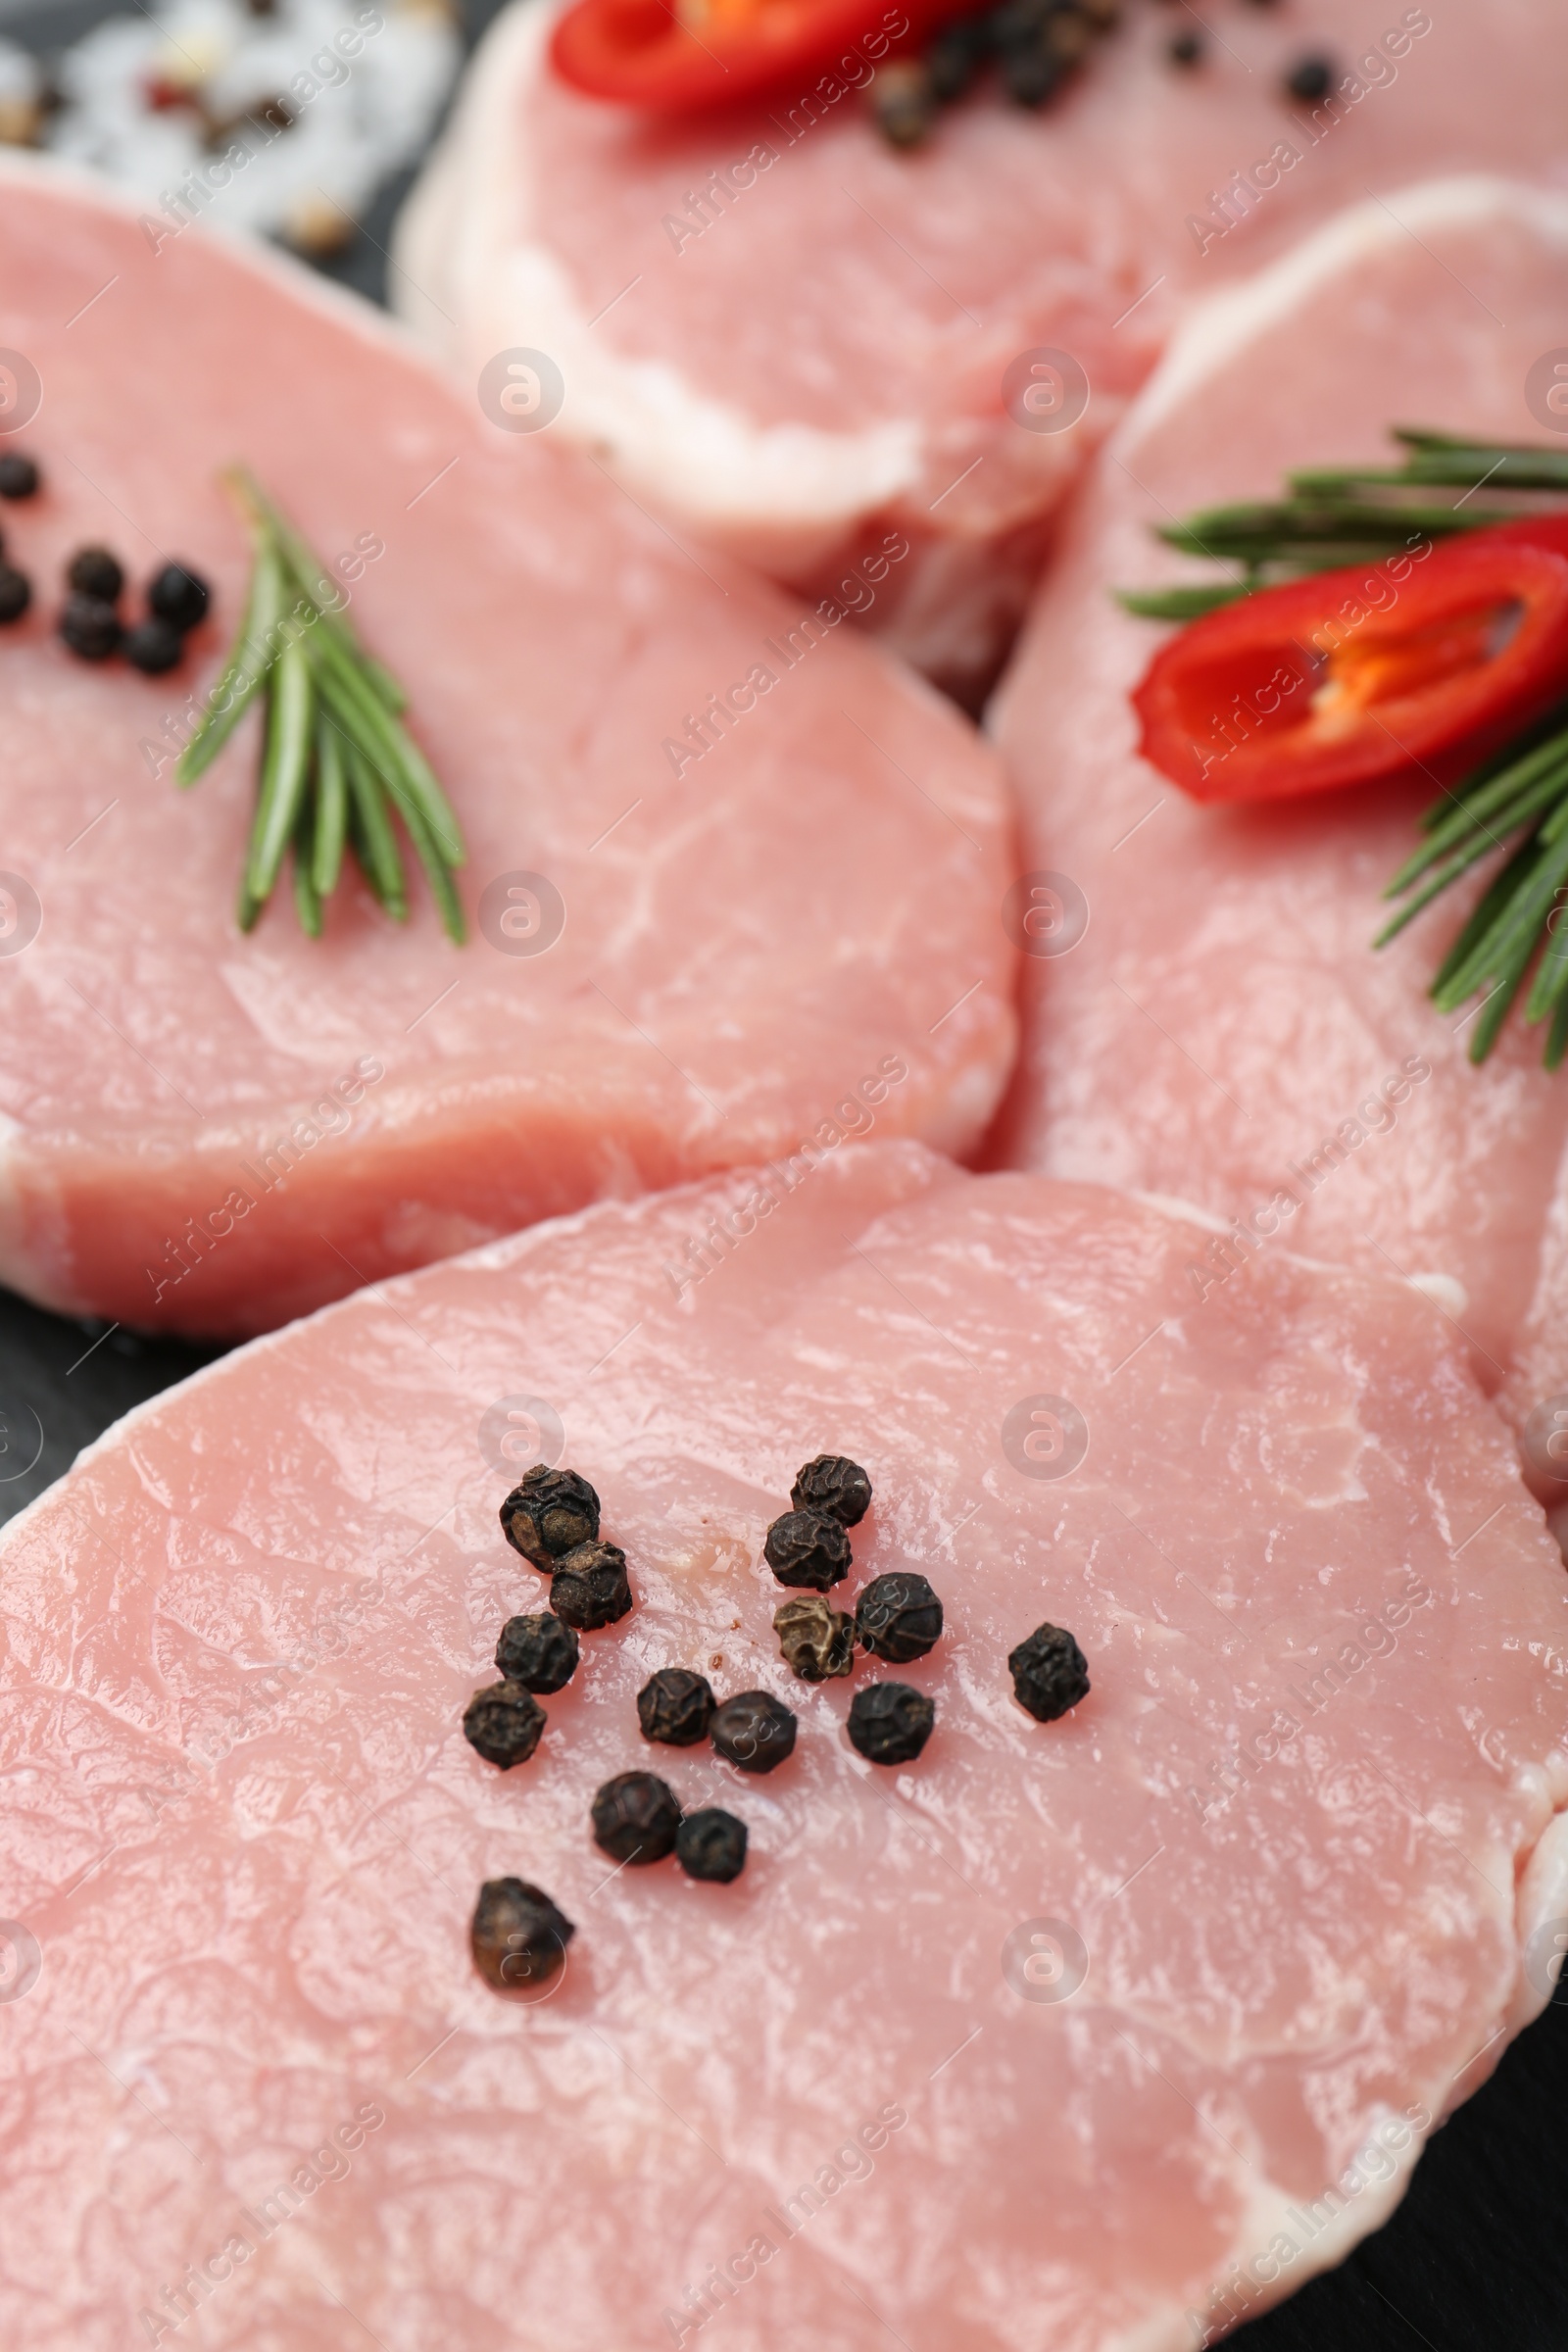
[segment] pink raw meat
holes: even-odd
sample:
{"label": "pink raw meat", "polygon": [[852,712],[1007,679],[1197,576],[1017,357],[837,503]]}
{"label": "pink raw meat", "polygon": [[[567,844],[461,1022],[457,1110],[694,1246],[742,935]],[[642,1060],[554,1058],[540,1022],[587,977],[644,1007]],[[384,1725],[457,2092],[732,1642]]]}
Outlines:
{"label": "pink raw meat", "polygon": [[[338,2352],[366,2330],[391,2352],[668,2352],[671,2346],[866,2352],[891,2333],[914,2352],[1178,2352],[1341,2255],[1396,2202],[1425,2133],[1544,2002],[1568,1898],[1563,1567],[1446,1325],[1406,1287],[1276,1254],[1199,1307],[1184,1275],[1194,1229],[1156,1206],[1024,1175],[969,1176],[913,1144],[830,1153],[765,1211],[753,1175],[586,1212],[366,1293],[224,1360],[122,1422],[0,1540],[7,1654],[0,1878],[9,1939],[0,2332],[36,2352],[106,2352],[197,2339],[217,2352]],[[466,1745],[459,1719],[507,1616],[543,1596],[495,1522],[513,1471],[494,1442],[509,1397],[596,1487],[631,1568],[635,1613],[593,1636],[530,1763],[501,1776]],[[827,1446],[864,1461],[876,1486],[850,1578],[916,1567],[943,1597],[947,1631],[925,1661],[808,1687],[780,1664],[760,1540],[803,1459]],[[606,1776],[642,1766],[750,1824],[751,1857],[736,1885],[697,1886],[672,1862],[615,1870],[590,1840],[589,1800]],[[766,1779],[640,1739],[632,1700],[651,1669],[675,1664],[781,1694],[801,1719],[795,1756]],[[578,1931],[547,2000],[511,2005],[473,1975],[466,1931],[480,1882],[513,1873],[545,1887]],[[933,1695],[937,1729],[915,1765],[871,1768],[845,1741],[850,1692],[890,1672]],[[1044,1618],[1078,1637],[1094,1688],[1069,1717],[1042,1726],[1012,1700],[1005,1653]],[[733,1233],[700,1282],[670,1276],[719,1215]]]}
{"label": "pink raw meat", "polygon": [[[44,492],[6,511],[7,556],[34,577],[34,612],[0,634],[0,809],[7,875],[0,967],[0,1277],[52,1306],[193,1332],[252,1333],[369,1281],[585,1202],[788,1152],[811,1132],[910,1133],[960,1153],[981,1136],[1008,1068],[1015,1031],[1010,953],[997,917],[1010,859],[1008,810],[996,758],[919,681],[719,562],[696,566],[590,466],[541,440],[519,453],[375,314],[291,268],[183,230],[177,237],[44,170],[12,164],[0,175],[0,344],[27,354],[44,386],[41,413],[17,440],[42,462]],[[239,619],[249,542],[216,476],[244,457],[328,561],[350,554],[354,619],[412,694],[412,722],[452,793],[471,856],[462,883],[471,919],[511,875],[547,877],[565,926],[545,954],[513,955],[492,914],[461,952],[444,940],[421,881],[401,932],[355,882],[331,906],[322,943],[303,938],[284,891],[247,941],[231,918],[255,786],[254,718],[190,795],[172,782],[182,704],[205,689]],[[188,667],[160,679],[74,659],[53,633],[62,563],[85,541],[108,540],[139,579],[170,552],[214,579],[218,605]],[[682,716],[731,696],[701,750]],[[42,905],[36,938],[12,912]]]}
{"label": "pink raw meat", "polygon": [[1088,903],[1088,931],[1068,953],[1028,962],[1025,1054],[997,1148],[1011,1164],[1180,1196],[1214,1213],[1221,1231],[1195,1255],[1195,1288],[1229,1279],[1256,1247],[1291,1246],[1423,1282],[1470,1342],[1479,1376],[1518,1419],[1568,1383],[1568,1081],[1541,1068],[1542,1032],[1513,1021],[1483,1067],[1465,1057],[1474,1013],[1438,1015],[1425,992],[1469,901],[1456,891],[1380,954],[1370,944],[1389,912],[1380,893],[1415,844],[1414,819],[1434,793],[1428,777],[1256,811],[1197,807],[1138,757],[1129,695],[1164,632],[1114,609],[1111,587],[1178,577],[1182,564],[1151,538],[1151,526],[1201,504],[1274,493],[1287,466],[1386,460],[1388,424],[1411,422],[1539,443],[1549,438],[1524,399],[1527,369],[1563,338],[1568,202],[1489,182],[1447,182],[1348,215],[1191,326],[1101,460],[1002,695],[994,725],[1024,793],[1026,866],[1064,872]]}
{"label": "pink raw meat", "polygon": [[[1020,609],[1052,507],[1162,347],[1184,301],[1252,268],[1348,201],[1443,170],[1506,170],[1560,178],[1568,165],[1568,15],[1552,0],[1450,0],[1440,10],[1328,0],[1279,11],[1224,8],[1197,73],[1173,70],[1167,44],[1197,19],[1142,6],[1091,57],[1079,83],[1042,116],[1004,102],[992,87],[943,115],[929,143],[913,155],[889,149],[841,76],[751,107],[665,123],[575,96],[545,70],[553,6],[515,0],[478,53],[449,134],[401,223],[395,299],[469,382],[504,348],[542,347],[564,371],[565,403],[555,430],[593,450],[635,493],[700,533],[797,583],[834,584],[862,542],[896,520],[914,550],[862,614],[919,664],[961,686],[987,671]],[[1070,430],[1023,430],[1003,403],[1008,366],[1035,349],[1066,350],[1089,377],[1089,410]],[[1284,74],[1307,53],[1338,62],[1336,95],[1317,110],[1284,95]]]}

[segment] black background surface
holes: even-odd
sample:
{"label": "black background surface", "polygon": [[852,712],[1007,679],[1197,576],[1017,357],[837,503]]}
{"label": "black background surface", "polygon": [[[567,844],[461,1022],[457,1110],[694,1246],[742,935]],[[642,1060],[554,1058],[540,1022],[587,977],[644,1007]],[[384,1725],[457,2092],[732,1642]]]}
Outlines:
{"label": "black background surface", "polygon": [[[1319,2278],[1232,2337],[1249,2352],[1568,2352],[1568,2232],[1562,2212],[1568,2178],[1568,1989],[1565,1985],[1539,2023],[1507,2050],[1495,2074],[1433,2139],[1396,2215],[1338,2270]],[[38,1495],[111,1421],[220,1352],[139,1338],[125,1331],[54,1318],[0,1290],[0,1521]],[[379,301],[385,297],[391,223],[414,174],[406,172],[380,190],[349,246],[326,266],[326,273]],[[0,32],[47,54],[110,12],[97,0],[0,0]],[[490,21],[502,0],[464,0],[462,15],[470,40]]]}

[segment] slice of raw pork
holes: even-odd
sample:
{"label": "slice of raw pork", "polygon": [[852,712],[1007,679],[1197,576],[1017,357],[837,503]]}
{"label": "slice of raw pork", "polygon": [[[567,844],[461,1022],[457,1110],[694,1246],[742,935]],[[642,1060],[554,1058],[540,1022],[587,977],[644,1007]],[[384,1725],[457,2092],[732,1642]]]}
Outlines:
{"label": "slice of raw pork", "polygon": [[[1343,204],[1443,168],[1563,174],[1568,96],[1568,17],[1555,0],[1447,0],[1442,11],[1329,0],[1280,11],[1225,8],[1195,74],[1172,69],[1168,44],[1194,18],[1136,7],[1056,106],[1036,116],[986,89],[943,115],[928,145],[909,155],[887,147],[851,83],[869,81],[883,11],[866,7],[867,43],[832,73],[758,106],[664,122],[577,97],[545,63],[554,6],[515,0],[480,48],[445,141],[402,219],[393,298],[470,381],[504,349],[542,347],[565,376],[558,430],[592,451],[643,500],[792,582],[834,587],[863,543],[896,522],[913,553],[861,606],[864,619],[924,667],[963,690],[990,673],[1038,566],[1049,511],[1160,350],[1183,301],[1257,265]],[[1330,61],[1334,88],[1317,106],[1287,97],[1284,76],[1307,55]],[[1088,408],[1077,421],[1074,375],[1028,378],[1029,353],[1066,352],[1088,379]],[[1023,372],[1007,408],[1002,379],[1016,361]]]}
{"label": "slice of raw pork", "polygon": [[[0,2328],[39,2352],[179,2344],[186,2312],[213,2352],[335,2352],[363,2331],[392,2352],[667,2352],[703,2340],[740,2352],[859,2352],[888,2334],[916,2352],[1181,2352],[1340,2256],[1396,2201],[1424,2136],[1544,2002],[1568,1894],[1564,1572],[1446,1325],[1408,1288],[1276,1255],[1200,1306],[1185,1280],[1194,1228],[1152,1205],[1020,1174],[974,1178],[911,1144],[830,1153],[788,1193],[752,1175],[581,1214],[364,1294],[225,1359],[122,1423],[0,1540],[7,1654],[0,1869],[10,1942]],[[584,1643],[531,1762],[500,1775],[466,1745],[459,1722],[507,1616],[544,1596],[497,1527],[497,1503],[546,1427],[552,1454],[591,1478],[631,1566],[635,1612]],[[877,1572],[918,1569],[943,1598],[947,1628],[924,1660],[812,1687],[782,1667],[760,1541],[805,1458],[844,1449],[875,1484],[840,1601]],[[746,1872],[727,1887],[609,1862],[590,1839],[589,1803],[607,1777],[640,1767],[749,1824]],[[633,1698],[654,1669],[776,1692],[800,1717],[795,1754],[767,1778],[641,1739]],[[514,2006],[474,1977],[467,1929],[480,1883],[509,1874],[541,1886],[576,1926],[564,1973]],[[846,1742],[851,1692],[891,1675],[935,1699],[936,1731],[914,1765],[870,1767]],[[1006,1653],[1044,1619],[1068,1629],[1088,1656],[1091,1695],[1051,1725],[1014,1703]],[[725,1232],[694,1282],[687,1245]]]}
{"label": "slice of raw pork", "polygon": [[[721,562],[693,563],[590,466],[539,438],[521,453],[377,315],[292,267],[135,214],[41,168],[0,171],[0,384],[39,382],[42,406],[7,441],[40,460],[43,491],[5,510],[6,557],[33,578],[34,611],[1,633],[0,1278],[53,1307],[198,1333],[251,1333],[371,1280],[581,1203],[792,1151],[808,1134],[911,1133],[960,1153],[983,1132],[1013,1051],[1012,957],[1000,924],[1010,820],[996,758],[917,680]],[[467,840],[468,946],[450,946],[417,880],[407,929],[394,927],[356,882],[331,905],[320,943],[301,935],[285,888],[248,939],[232,917],[255,789],[254,716],[190,795],[174,788],[172,761],[242,612],[250,545],[218,476],[236,457],[247,462],[350,587],[353,619],[411,693],[411,722],[447,786]],[[74,659],[54,632],[64,562],[87,541],[108,542],[138,580],[172,554],[214,580],[217,608],[185,668],[161,678]]]}
{"label": "slice of raw pork", "polygon": [[1380,954],[1370,944],[1390,911],[1380,893],[1416,842],[1414,820],[1434,791],[1427,777],[1258,810],[1197,807],[1138,757],[1130,695],[1161,633],[1114,609],[1112,587],[1177,577],[1181,564],[1152,541],[1150,527],[1205,503],[1274,493],[1287,466],[1387,460],[1389,424],[1413,422],[1537,443],[1548,439],[1525,399],[1526,372],[1562,339],[1568,202],[1491,182],[1444,182],[1349,213],[1190,326],[1099,464],[1001,696],[993,723],[1024,794],[1026,867],[1067,876],[1070,920],[1025,967],[1026,1048],[997,1147],[1010,1163],[1182,1196],[1213,1213],[1219,1230],[1195,1258],[1195,1288],[1235,1280],[1255,1251],[1290,1245],[1425,1283],[1470,1343],[1479,1375],[1519,1419],[1568,1384],[1568,1082],[1541,1068],[1542,1032],[1513,1021],[1484,1066],[1466,1058],[1474,1010],[1439,1016],[1425,993],[1468,901],[1455,891]]}

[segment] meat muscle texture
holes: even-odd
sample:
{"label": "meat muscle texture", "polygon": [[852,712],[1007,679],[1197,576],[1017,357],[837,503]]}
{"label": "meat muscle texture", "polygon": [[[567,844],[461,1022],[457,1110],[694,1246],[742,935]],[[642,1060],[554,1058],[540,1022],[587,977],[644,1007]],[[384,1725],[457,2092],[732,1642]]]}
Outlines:
{"label": "meat muscle texture", "polygon": [[[823,1130],[910,1134],[961,1153],[981,1135],[1014,1041],[1010,954],[1000,923],[1009,819],[995,758],[929,692],[839,627],[840,610],[788,602],[710,556],[700,565],[548,433],[518,449],[394,329],[300,270],[133,214],[39,168],[0,171],[0,344],[36,371],[43,405],[13,440],[40,462],[44,489],[5,513],[6,555],[34,580],[34,611],[0,634],[0,1277],[49,1306],[201,1334],[250,1334],[367,1282],[577,1205],[780,1154]],[[256,786],[256,714],[190,794],[173,785],[172,760],[240,620],[250,542],[218,475],[244,459],[348,586],[352,620],[409,690],[411,724],[448,789],[467,840],[468,946],[447,943],[419,876],[401,929],[352,880],[328,908],[322,942],[300,934],[286,883],[249,939],[232,917]],[[95,540],[118,550],[135,585],[171,555],[211,578],[217,601],[182,668],[160,678],[73,658],[54,632],[67,558]],[[535,906],[563,928],[525,955]]]}
{"label": "meat muscle texture", "polygon": [[[1383,952],[1370,945],[1391,911],[1381,893],[1419,840],[1414,821],[1436,791],[1419,771],[1366,790],[1251,809],[1198,807],[1136,755],[1137,722],[1128,699],[1162,632],[1114,609],[1111,588],[1192,575],[1152,538],[1152,526],[1202,504],[1274,493],[1287,466],[1386,461],[1395,422],[1552,445],[1525,394],[1530,368],[1561,342],[1568,202],[1493,182],[1442,182],[1353,211],[1192,324],[1128,417],[1085,493],[992,718],[1024,797],[1024,866],[1071,878],[1077,945],[1026,961],[1024,1055],[996,1148],[1012,1164],[1184,1197],[1219,1223],[1194,1283],[1242,1282],[1247,1259],[1284,1245],[1424,1282],[1471,1347],[1479,1376],[1519,1422],[1568,1384],[1568,1083],[1541,1067],[1543,1033],[1514,1016],[1484,1065],[1467,1060],[1474,1011],[1439,1015],[1426,991],[1475,894],[1446,893]],[[1397,598],[1397,582],[1376,564],[1366,574],[1366,606]]]}
{"label": "meat muscle texture", "polygon": [[[748,1173],[551,1224],[361,1295],[221,1361],[120,1424],[0,1540],[6,1651],[0,1852],[9,1936],[0,2328],[36,2352],[122,2352],[195,2307],[213,2352],[340,2352],[350,2315],[391,2352],[667,2352],[714,2312],[734,2352],[858,2352],[886,2329],[915,2352],[1179,2352],[1340,2256],[1397,2200],[1423,2138],[1548,1995],[1551,1937],[1568,1908],[1562,1563],[1446,1322],[1407,1287],[1277,1254],[1199,1305],[1185,1276],[1200,1229],[1153,1205],[1021,1174],[974,1177],[909,1143],[827,1151],[787,1192]],[[850,1681],[797,1683],[779,1660],[762,1541],[800,1463],[845,1450],[874,1482],[845,1597],[877,1573],[917,1569],[945,1604],[937,1647],[894,1675],[935,1700],[935,1730],[917,1763],[881,1771],[846,1742],[851,1696],[887,1672],[862,1657]],[[502,1775],[466,1745],[460,1721],[508,1615],[541,1605],[542,1582],[502,1540],[496,1506],[551,1415],[629,1563],[635,1613],[584,1642],[531,1762]],[[699,1886],[672,1860],[616,1871],[592,1840],[590,1802],[611,1776],[647,1768],[749,1826],[744,1876]],[[782,1697],[800,1719],[794,1754],[765,1778],[641,1739],[634,1694],[664,1665]],[[577,1931],[544,1999],[507,2001],[474,1974],[467,1932],[480,1883],[511,1875],[545,1890]],[[1041,1725],[1014,1701],[1005,1657],[1043,1620],[1080,1642],[1093,1688],[1071,1715]],[[730,1236],[700,1281],[678,1273],[694,1233]]]}
{"label": "meat muscle texture", "polygon": [[[864,38],[836,69],[752,106],[665,121],[579,97],[547,71],[552,8],[527,0],[507,10],[477,57],[446,140],[402,219],[394,299],[471,382],[499,351],[542,347],[565,378],[559,428],[597,453],[640,498],[786,579],[833,587],[892,517],[912,550],[861,602],[861,618],[932,673],[969,690],[1017,620],[1053,507],[1161,349],[1184,303],[1250,270],[1345,204],[1445,169],[1564,175],[1561,124],[1568,116],[1568,18],[1554,0],[1449,0],[1440,9],[1317,0],[1306,10],[1225,9],[1193,74],[1172,69],[1168,44],[1194,19],[1137,7],[1043,114],[1010,104],[985,79],[914,154],[891,150],[868,118],[865,90],[898,10],[867,0]],[[1089,387],[1083,413],[1056,397],[1065,378],[1029,379],[1027,354],[1067,353]],[[1333,86],[1317,105],[1289,99],[1284,77],[1306,54],[1329,61]]]}

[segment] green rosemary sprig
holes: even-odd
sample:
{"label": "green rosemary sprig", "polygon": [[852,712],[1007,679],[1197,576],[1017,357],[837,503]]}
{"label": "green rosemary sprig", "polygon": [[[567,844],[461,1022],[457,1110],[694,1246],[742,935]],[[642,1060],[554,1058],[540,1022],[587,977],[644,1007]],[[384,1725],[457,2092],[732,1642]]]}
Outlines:
{"label": "green rosemary sprig", "polygon": [[[1407,453],[1398,467],[1313,467],[1287,476],[1287,496],[1279,501],[1248,501],[1208,508],[1156,529],[1156,536],[1185,553],[1234,568],[1228,580],[1116,593],[1122,608],[1142,617],[1184,621],[1280,581],[1320,570],[1382,561],[1422,539],[1446,538],[1559,507],[1539,494],[1568,495],[1568,454],[1518,444],[1491,444],[1401,426],[1391,435]],[[1471,498],[1482,490],[1522,494],[1515,504],[1471,506]],[[1446,506],[1430,494],[1443,486],[1460,489],[1461,499]]]}
{"label": "green rosemary sprig", "polygon": [[[1438,969],[1429,994],[1440,1009],[1449,1012],[1480,997],[1468,1050],[1474,1063],[1487,1058],[1535,964],[1522,1017],[1529,1023],[1548,1022],[1543,1059],[1553,1070],[1568,1056],[1568,704],[1566,700],[1434,802],[1419,821],[1425,840],[1389,885],[1385,897],[1406,901],[1373,943],[1382,949],[1432,902],[1494,853],[1507,853]],[[1561,513],[1568,490],[1568,453],[1522,444],[1488,443],[1413,428],[1394,428],[1392,436],[1407,453],[1399,467],[1302,468],[1288,476],[1286,499],[1210,508],[1158,529],[1157,536],[1184,552],[1235,567],[1229,579],[1117,594],[1123,609],[1142,617],[1186,621],[1285,580],[1319,570],[1382,561],[1425,539],[1448,537],[1537,513]],[[1481,491],[1525,494],[1507,508],[1469,503]],[[1462,491],[1453,506],[1436,505],[1430,493],[1445,486]]]}
{"label": "green rosemary sprig", "polygon": [[467,928],[452,876],[466,856],[457,818],[435,775],[401,719],[408,699],[392,675],[367,653],[341,608],[341,592],[306,543],[244,468],[226,477],[253,530],[255,562],[244,617],[230,654],[174,770],[179,785],[190,786],[208,769],[253,701],[263,706],[264,725],[255,812],[236,911],[242,930],[253,928],[290,857],[297,918],[309,936],[320,936],[323,903],[338,886],[346,850],[351,850],[373,894],[395,921],[407,919],[408,891],[394,809],[426,874],[449,937],[462,945]]}

